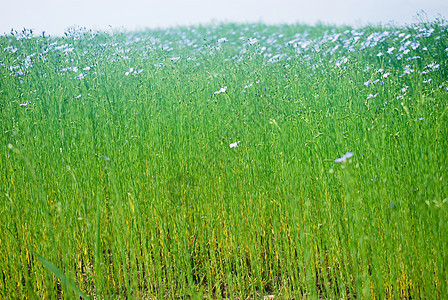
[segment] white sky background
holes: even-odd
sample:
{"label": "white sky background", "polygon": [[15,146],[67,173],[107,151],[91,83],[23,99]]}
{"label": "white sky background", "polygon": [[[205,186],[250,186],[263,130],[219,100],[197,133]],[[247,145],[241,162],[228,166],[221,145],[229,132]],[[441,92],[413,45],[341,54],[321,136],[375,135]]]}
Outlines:
{"label": "white sky background", "polygon": [[124,28],[129,30],[138,29],[203,24],[208,24],[213,21],[220,22],[232,22],[245,23],[249,22],[282,23],[304,23],[312,25],[319,21],[328,24],[345,24],[354,26],[380,23],[409,24],[415,21],[418,12],[423,10],[430,21],[439,16],[448,19],[448,0],[442,0],[269,0],[195,0],[189,1],[173,0],[42,0],[0,0],[0,34],[9,33],[12,28],[19,30],[26,28],[34,29],[37,34],[44,30],[51,35],[61,35],[68,26],[77,25],[93,29],[103,30]]}

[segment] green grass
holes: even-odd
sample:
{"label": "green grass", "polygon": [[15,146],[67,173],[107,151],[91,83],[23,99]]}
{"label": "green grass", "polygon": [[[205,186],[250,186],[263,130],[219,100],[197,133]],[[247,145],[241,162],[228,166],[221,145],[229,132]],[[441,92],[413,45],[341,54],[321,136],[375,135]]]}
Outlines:
{"label": "green grass", "polygon": [[[0,233],[0,298],[75,298],[85,294],[93,299],[127,298],[261,298],[272,294],[278,298],[337,299],[442,298],[447,295],[448,237],[448,125],[448,24],[443,20],[401,27],[371,26],[357,29],[325,26],[242,24],[227,24],[135,32],[96,33],[74,27],[63,37],[34,36],[27,30],[0,37]],[[351,151],[354,156],[341,163],[334,160]]]}

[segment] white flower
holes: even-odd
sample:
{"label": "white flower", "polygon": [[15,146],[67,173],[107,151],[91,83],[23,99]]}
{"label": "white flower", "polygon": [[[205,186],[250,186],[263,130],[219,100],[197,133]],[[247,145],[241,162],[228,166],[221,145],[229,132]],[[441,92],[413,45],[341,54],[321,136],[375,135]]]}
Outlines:
{"label": "white flower", "polygon": [[231,148],[234,148],[238,147],[238,144],[240,141],[232,143],[228,146]]}
{"label": "white flower", "polygon": [[414,51],[415,50],[419,47],[420,43],[418,42],[415,42],[411,43],[411,47]]}
{"label": "white flower", "polygon": [[143,73],[143,69],[139,69],[139,70],[134,71],[134,75],[137,75],[141,73],[142,71]]}
{"label": "white flower", "polygon": [[76,78],[80,80],[86,77],[86,75],[82,73],[79,73],[79,74]]}
{"label": "white flower", "polygon": [[404,72],[405,74],[409,74],[415,71],[411,68],[411,67],[410,65],[406,65],[404,68]]}
{"label": "white flower", "polygon": [[124,74],[127,76],[135,70],[133,68],[129,68],[129,71]]}
{"label": "white flower", "polygon": [[255,38],[249,38],[248,43],[248,45],[252,45],[258,42],[259,41]]}
{"label": "white flower", "polygon": [[214,95],[226,92],[227,86],[224,87],[219,90],[215,92],[214,91]]}

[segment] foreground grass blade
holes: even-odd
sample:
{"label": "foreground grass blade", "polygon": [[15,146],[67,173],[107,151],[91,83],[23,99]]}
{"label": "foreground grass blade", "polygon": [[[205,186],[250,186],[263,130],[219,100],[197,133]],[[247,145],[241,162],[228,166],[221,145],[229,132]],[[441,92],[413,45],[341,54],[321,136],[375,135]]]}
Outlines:
{"label": "foreground grass blade", "polygon": [[40,260],[43,264],[45,266],[56,276],[61,280],[62,284],[66,285],[67,286],[77,294],[84,299],[89,299],[89,297],[84,293],[70,280],[66,277],[64,273],[63,273],[54,265],[36,252],[29,248],[27,249]]}

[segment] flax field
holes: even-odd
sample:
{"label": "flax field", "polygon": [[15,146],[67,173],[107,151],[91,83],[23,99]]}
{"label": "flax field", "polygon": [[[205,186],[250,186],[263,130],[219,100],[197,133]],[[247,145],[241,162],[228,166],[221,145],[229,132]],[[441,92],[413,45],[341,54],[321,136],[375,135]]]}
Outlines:
{"label": "flax field", "polygon": [[51,36],[25,29],[0,36],[0,299],[407,299],[443,299],[448,293],[448,21],[440,19],[401,26],[373,25],[358,28],[323,25],[216,24],[135,31],[113,30],[101,33],[81,27],[69,27],[63,36]]}

